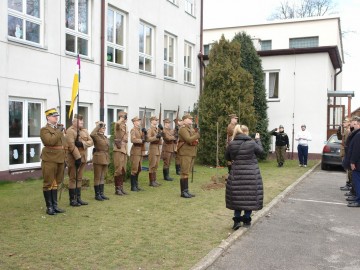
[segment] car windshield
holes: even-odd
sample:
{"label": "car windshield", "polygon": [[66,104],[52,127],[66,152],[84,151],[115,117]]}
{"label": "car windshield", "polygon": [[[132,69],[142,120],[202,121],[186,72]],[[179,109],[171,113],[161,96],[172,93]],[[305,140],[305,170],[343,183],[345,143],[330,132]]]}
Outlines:
{"label": "car windshield", "polygon": [[329,138],[328,143],[335,143],[340,144],[341,142],[341,140],[338,140],[337,136],[335,135],[337,134],[334,134]]}

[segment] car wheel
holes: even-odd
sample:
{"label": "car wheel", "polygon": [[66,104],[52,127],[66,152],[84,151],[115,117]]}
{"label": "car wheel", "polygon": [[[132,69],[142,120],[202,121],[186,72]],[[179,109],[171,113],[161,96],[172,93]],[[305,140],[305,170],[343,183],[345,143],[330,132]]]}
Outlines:
{"label": "car wheel", "polygon": [[327,169],[327,165],[323,163],[321,163],[321,168],[322,170],[326,170]]}

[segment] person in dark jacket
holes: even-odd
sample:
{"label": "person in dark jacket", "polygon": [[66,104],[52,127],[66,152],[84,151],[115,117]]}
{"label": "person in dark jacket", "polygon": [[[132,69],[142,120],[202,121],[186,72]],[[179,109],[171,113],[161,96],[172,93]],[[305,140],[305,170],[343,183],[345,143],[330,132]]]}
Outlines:
{"label": "person in dark jacket", "polygon": [[[234,210],[233,222],[234,221],[233,229],[236,230],[240,227],[240,222],[248,226],[251,224],[251,214],[253,210],[259,210],[263,208],[263,183],[258,164],[257,157],[263,153],[263,148],[260,140],[260,136],[257,132],[254,140],[248,135],[249,133],[248,127],[244,125],[236,125],[234,130],[233,139],[228,145],[225,156],[228,161],[232,161],[231,169],[229,175],[226,186],[226,208]],[[242,211],[244,211],[244,215],[240,216]]]}
{"label": "person in dark jacket", "polygon": [[284,129],[283,125],[280,125],[279,128],[276,128],[271,131],[270,134],[276,137],[275,148],[276,155],[278,166],[278,167],[282,167],[285,161],[285,158],[286,150],[290,149],[289,148],[289,140],[287,135],[284,131]]}

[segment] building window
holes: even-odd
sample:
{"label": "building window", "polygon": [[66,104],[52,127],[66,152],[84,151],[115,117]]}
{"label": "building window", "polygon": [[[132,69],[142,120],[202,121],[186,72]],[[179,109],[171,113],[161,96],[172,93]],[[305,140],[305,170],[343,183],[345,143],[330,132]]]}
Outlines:
{"label": "building window", "polygon": [[319,45],[319,37],[305,37],[301,38],[290,38],[289,41],[289,48],[301,48],[318,47]]}
{"label": "building window", "polygon": [[184,5],[185,3],[185,12],[186,12],[191,15],[195,16],[195,5],[194,0],[185,0]]}
{"label": "building window", "polygon": [[111,129],[112,123],[116,122],[118,119],[118,113],[123,111],[127,111],[125,107],[108,107],[107,112],[107,126],[106,133],[109,135],[111,135]]}
{"label": "building window", "polygon": [[264,73],[264,82],[267,93],[268,100],[269,99],[279,99],[279,72],[277,71],[270,71],[272,72],[268,72]]}
{"label": "building window", "polygon": [[[87,106],[79,106],[78,109],[79,114],[83,116],[84,124],[83,128],[88,129],[89,126],[88,121],[89,123],[89,107]],[[72,118],[69,118],[68,116],[70,108],[70,105],[66,105],[66,128],[68,128],[72,126],[72,121],[74,114],[78,114],[73,111],[72,115]],[[90,125],[93,126],[95,125]]]}
{"label": "building window", "polygon": [[42,44],[43,20],[43,0],[8,0],[8,36],[16,39],[30,42],[38,44]]}
{"label": "building window", "polygon": [[154,29],[150,26],[146,24],[141,22],[140,24],[139,35],[139,70],[144,72],[151,73],[152,73],[153,67],[153,41]]}
{"label": "building window", "polygon": [[118,64],[125,67],[125,56],[126,48],[125,46],[126,42],[125,40],[126,36],[125,31],[126,27],[125,22],[126,24],[126,15],[112,8],[108,8],[107,19],[107,61],[113,63]]}
{"label": "building window", "polygon": [[164,119],[168,118],[170,121],[170,127],[173,128],[174,128],[174,124],[173,120],[175,119],[177,111],[176,113],[176,111],[172,111],[164,110]]}
{"label": "building window", "polygon": [[262,40],[261,43],[261,50],[263,51],[267,50],[271,50],[272,48],[272,40]]}
{"label": "building window", "polygon": [[14,99],[10,98],[9,101],[9,164],[12,169],[18,168],[31,167],[40,165],[41,141],[40,136],[40,132],[42,119],[43,105],[41,101],[22,99]]}
{"label": "building window", "polygon": [[209,55],[212,45],[213,44],[208,44],[204,45],[204,55]]}
{"label": "building window", "polygon": [[175,77],[175,65],[176,45],[176,39],[175,37],[165,33],[164,38],[164,77],[174,79]]}
{"label": "building window", "polygon": [[90,46],[90,30],[89,28],[90,24],[89,20],[90,16],[90,6],[88,0],[66,0],[65,5],[65,24],[66,28],[65,32],[66,38],[66,51],[72,53],[76,54],[78,53],[84,56],[89,56]]}
{"label": "building window", "polygon": [[188,43],[185,43],[184,48],[184,82],[189,83],[193,83],[194,79],[193,78],[193,62],[194,46]]}

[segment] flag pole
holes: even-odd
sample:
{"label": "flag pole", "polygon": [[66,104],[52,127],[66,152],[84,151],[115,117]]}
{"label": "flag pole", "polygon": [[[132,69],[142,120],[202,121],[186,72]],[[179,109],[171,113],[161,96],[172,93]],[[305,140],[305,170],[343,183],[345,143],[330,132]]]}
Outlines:
{"label": "flag pole", "polygon": [[[80,80],[80,57],[78,52],[77,59],[77,63],[79,67],[78,68],[78,79],[77,104],[77,132],[76,141],[78,141],[79,137],[79,104]],[[78,198],[78,167],[77,169],[75,165],[75,195],[76,201]]]}

